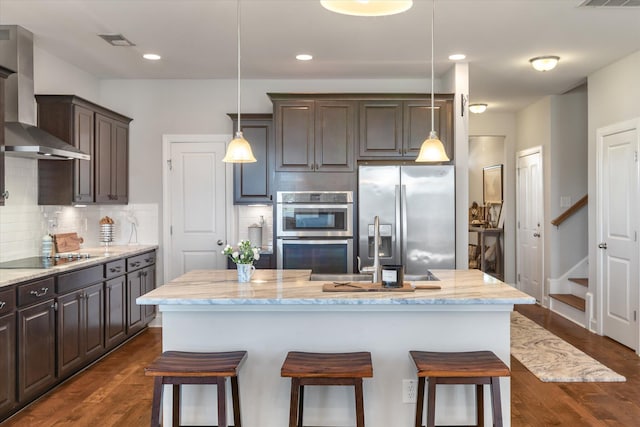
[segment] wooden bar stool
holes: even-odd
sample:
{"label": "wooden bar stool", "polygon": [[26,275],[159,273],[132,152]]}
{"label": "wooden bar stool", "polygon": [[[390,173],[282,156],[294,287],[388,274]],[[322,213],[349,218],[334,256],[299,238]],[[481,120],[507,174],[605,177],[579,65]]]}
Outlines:
{"label": "wooden bar stool", "polygon": [[410,351],[410,355],[417,369],[418,381],[417,410],[416,410],[415,427],[422,427],[422,418],[424,406],[425,378],[427,378],[428,393],[427,412],[427,427],[435,427],[435,398],[436,384],[476,384],[476,391],[478,426],[484,425],[483,385],[490,384],[494,426],[499,427],[503,426],[501,407],[500,388],[499,377],[510,377],[510,370],[493,352],[487,351],[463,352],[436,352]]}
{"label": "wooden bar stool", "polygon": [[237,377],[239,369],[247,357],[247,351],[205,353],[172,351],[166,351],[144,370],[146,376],[155,376],[151,420],[151,427],[158,427],[160,423],[160,408],[164,384],[173,384],[173,419],[172,423],[175,427],[180,425],[180,385],[185,384],[217,384],[218,427],[228,427],[226,415],[226,398],[225,379],[230,376],[233,406],[234,423],[235,427],[241,427],[238,381]]}
{"label": "wooden bar stool", "polygon": [[363,382],[363,378],[371,378],[373,374],[370,352],[336,353],[289,352],[281,368],[281,377],[291,377],[291,394],[289,427],[303,427],[304,385],[353,385],[355,389],[356,423],[357,427],[364,427]]}

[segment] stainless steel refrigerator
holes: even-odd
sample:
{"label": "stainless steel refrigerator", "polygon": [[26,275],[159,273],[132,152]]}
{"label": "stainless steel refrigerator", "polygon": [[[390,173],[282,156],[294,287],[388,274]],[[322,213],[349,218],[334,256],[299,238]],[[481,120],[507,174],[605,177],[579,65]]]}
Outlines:
{"label": "stainless steel refrigerator", "polygon": [[406,274],[425,274],[428,269],[455,269],[455,174],[453,165],[361,165],[358,169],[359,256],[362,267],[373,265],[374,255],[374,217],[379,216],[380,240],[380,264],[403,264]]}

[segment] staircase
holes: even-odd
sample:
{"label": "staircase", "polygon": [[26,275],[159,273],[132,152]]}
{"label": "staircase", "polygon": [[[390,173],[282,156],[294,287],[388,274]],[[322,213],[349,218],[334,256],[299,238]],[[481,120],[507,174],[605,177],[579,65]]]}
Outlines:
{"label": "staircase", "polygon": [[586,300],[589,282],[588,278],[573,278],[571,277],[567,279],[569,286],[565,288],[566,293],[550,293],[550,309],[555,312],[567,318],[584,327],[587,327],[586,308]]}

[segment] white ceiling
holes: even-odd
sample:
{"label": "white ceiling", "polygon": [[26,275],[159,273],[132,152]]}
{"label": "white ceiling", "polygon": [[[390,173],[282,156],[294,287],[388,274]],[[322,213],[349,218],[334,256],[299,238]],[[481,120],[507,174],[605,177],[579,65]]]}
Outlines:
{"label": "white ceiling", "polygon": [[[438,0],[436,4],[435,51],[436,76],[444,74],[452,65],[447,55],[460,52],[466,53],[470,71],[470,102],[488,102],[492,111],[516,111],[543,96],[562,93],[585,81],[589,74],[635,51],[640,50],[640,7],[579,7],[583,0]],[[102,79],[189,79],[236,78],[236,0],[0,0],[0,24],[21,25],[33,32],[38,46]],[[310,79],[425,78],[425,92],[429,92],[431,0],[416,0],[408,12],[393,16],[369,18],[335,14],[321,7],[319,0],[242,0],[242,77],[261,79]],[[528,63],[529,58],[548,54],[558,55],[562,58],[556,70],[545,73],[535,72]],[[134,43],[136,47],[112,47],[96,35],[120,33]],[[149,51],[159,53],[164,58],[156,63],[143,60],[141,54]],[[311,53],[315,60],[308,62],[295,61],[294,55],[302,52]]]}

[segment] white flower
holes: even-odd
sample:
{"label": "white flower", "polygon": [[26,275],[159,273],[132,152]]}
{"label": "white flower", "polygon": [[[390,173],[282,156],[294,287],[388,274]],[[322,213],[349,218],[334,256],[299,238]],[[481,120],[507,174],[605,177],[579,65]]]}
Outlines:
{"label": "white flower", "polygon": [[240,254],[240,258],[242,261],[245,257],[245,255],[244,254]]}
{"label": "white flower", "polygon": [[254,258],[256,261],[260,259],[260,255],[257,253],[255,253],[254,256]]}
{"label": "white flower", "polygon": [[240,252],[236,251],[232,253],[232,257],[235,258],[237,258],[239,254],[239,253]]}

